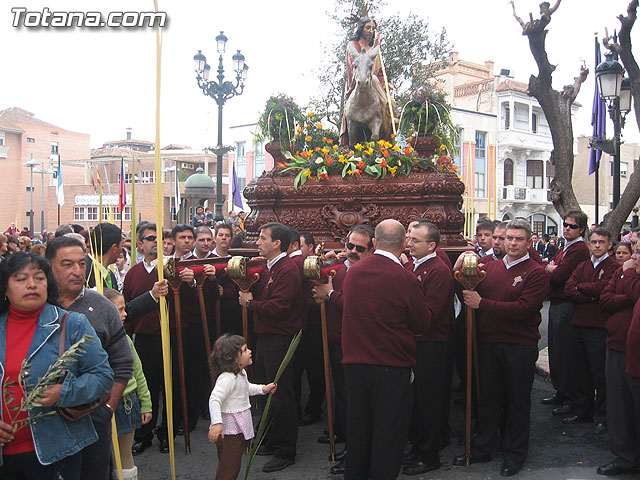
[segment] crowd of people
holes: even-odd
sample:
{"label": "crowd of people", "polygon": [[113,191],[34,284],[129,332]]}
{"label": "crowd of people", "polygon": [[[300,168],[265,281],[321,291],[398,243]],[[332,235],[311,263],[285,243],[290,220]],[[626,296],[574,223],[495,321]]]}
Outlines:
{"label": "crowd of people", "polygon": [[[564,215],[562,237],[532,233],[528,220],[479,221],[468,249],[453,262],[439,246],[441,232],[427,219],[414,219],[406,227],[390,218],[373,228],[359,224],[348,231],[343,250],[326,253],[333,273],[320,281],[304,280],[303,261],[316,250],[313,235],[275,222],[262,225],[256,245],[265,262],[258,282],[246,293],[211,264],[203,266],[206,319],[202,319],[195,271],[189,268],[179,269],[179,297],[169,294],[168,281],[158,281],[158,254],[182,260],[226,257],[245,226],[241,222],[183,225],[162,232],[164,243],[159,246],[157,225],[141,221],[131,239],[115,225],[103,222],[88,231],[77,225],[63,225],[26,251],[9,234],[0,236],[0,299],[0,343],[4,387],[0,442],[3,448],[0,478],[89,478],[109,478],[114,467],[111,451],[111,417],[115,414],[124,478],[138,478],[133,456],[143,454],[156,437],[160,452],[169,453],[169,431],[182,436],[203,418],[219,457],[217,479],[237,478],[244,449],[254,434],[250,395],[272,394],[271,426],[256,453],[271,456],[262,469],[267,473],[283,470],[296,462],[298,429],[321,420],[325,394],[320,303],[326,304],[328,351],[332,382],[334,442],[344,444],[330,470],[349,479],[371,478],[392,479],[400,473],[417,476],[441,467],[440,451],[449,444],[452,385],[466,377],[465,310],[475,309],[479,386],[470,464],[490,461],[499,442],[504,452],[500,475],[517,475],[526,460],[529,447],[530,406],[543,302],[549,298],[549,349],[551,378],[557,393],[543,400],[567,425],[593,421],[595,434],[608,433],[614,461],[597,469],[603,476],[639,472],[640,352],[632,347],[640,334],[640,247],[637,228],[614,247],[611,233],[600,227],[587,228],[587,217],[578,210]],[[13,413],[8,398],[25,399],[47,367],[85,334],[95,338],[39,401],[39,407]],[[169,303],[173,378],[173,427],[168,429],[164,388],[159,300],[164,295]],[[488,277],[473,290],[464,290],[452,274],[461,268],[466,254],[475,256]],[[272,383],[294,336],[302,329],[302,337],[292,364]],[[60,408],[94,403],[89,414],[73,422],[60,414]],[[184,396],[180,390],[177,338],[183,339]],[[175,300],[180,299],[182,333],[176,335]],[[242,308],[249,311],[249,334],[242,338]],[[310,390],[303,400],[301,384],[305,373]],[[467,465],[463,453],[450,461],[455,466]],[[205,326],[214,349],[207,359]],[[30,372],[24,371],[24,359],[31,361]],[[317,442],[330,443],[326,433]]]}

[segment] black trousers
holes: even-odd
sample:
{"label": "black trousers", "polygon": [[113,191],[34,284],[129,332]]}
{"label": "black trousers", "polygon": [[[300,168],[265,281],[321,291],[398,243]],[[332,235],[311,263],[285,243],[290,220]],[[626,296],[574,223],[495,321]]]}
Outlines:
{"label": "black trousers", "polygon": [[[298,433],[298,427],[296,405],[293,389],[293,366],[294,358],[284,371],[278,382],[278,389],[272,400],[271,407],[271,414],[272,422],[264,443],[274,449],[274,456],[280,458],[294,459],[296,455],[296,448]],[[292,336],[274,335],[258,335],[255,365],[256,382],[267,384],[272,382],[292,340]]]}
{"label": "black trousers", "polygon": [[296,353],[294,368],[294,389],[296,400],[296,404],[300,407],[302,398],[302,375],[306,371],[307,380],[309,385],[309,396],[306,404],[304,408],[304,413],[312,416],[319,417],[322,415],[322,408],[325,398],[325,389],[322,342],[321,323],[309,320],[303,331],[302,337]]}
{"label": "black trousers", "polygon": [[343,353],[341,344],[337,344],[329,342],[328,347],[333,386],[334,400],[334,433],[346,439],[347,427],[347,417],[346,410],[347,406],[345,386],[344,366],[342,364]]}
{"label": "black trousers", "polygon": [[573,342],[571,321],[573,314],[573,304],[569,302],[550,305],[548,319],[548,345],[550,374],[552,383],[557,392],[569,402],[573,402],[571,371],[572,358],[571,360]]}
{"label": "black trousers", "polygon": [[529,442],[531,393],[535,370],[535,363],[538,357],[538,346],[479,342],[478,351],[480,386],[480,396],[477,425],[477,434],[472,441],[472,455],[483,456],[492,452],[496,442],[499,424],[504,420],[503,436],[505,449],[504,460],[522,464],[527,457]]}
{"label": "black trousers", "polygon": [[[203,329],[200,323],[192,323],[183,329],[183,354],[187,408],[189,428],[194,428],[197,423],[204,398],[210,396],[210,390],[205,390],[205,385],[210,385]],[[171,337],[172,362],[173,412],[174,436],[178,425],[183,424],[183,410],[178,355],[178,345],[177,336],[173,330]],[[158,438],[166,438],[168,433],[165,415],[158,430]]]}
{"label": "black trousers", "polygon": [[26,453],[13,455],[4,455],[0,467],[0,480],[58,480],[62,478],[66,480],[80,480],[82,457],[82,452],[77,453],[52,464],[46,465],[41,465],[34,450]]}
{"label": "black trousers", "polygon": [[632,468],[640,466],[640,388],[633,388],[630,376],[625,372],[626,366],[626,356],[624,352],[607,349],[606,366],[607,402],[607,420],[610,445],[612,453],[616,456],[615,461],[618,465],[624,468]]}
{"label": "black trousers", "polygon": [[[577,415],[595,419],[597,423],[606,423],[606,382],[605,373],[606,351],[606,329],[572,326],[573,345],[572,350],[572,393],[575,399],[574,404],[575,408],[574,413]],[[596,393],[594,402],[594,389]]]}
{"label": "black trousers", "polygon": [[[141,361],[148,388],[150,393],[152,405],[152,420],[135,431],[135,442],[150,441],[153,439],[154,431],[157,425],[163,423],[160,415],[161,399],[164,399],[164,383],[163,370],[162,347],[160,336],[136,334],[134,344]],[[162,400],[162,414],[166,416],[166,403]]]}
{"label": "black trousers", "polygon": [[111,460],[112,452],[111,418],[114,414],[108,406],[104,405],[91,413],[91,419],[99,439],[94,443],[85,447],[82,451],[82,457],[81,478],[86,479],[96,480],[100,479],[107,480],[111,479],[112,464]]}
{"label": "black trousers", "polygon": [[368,365],[349,364],[344,366],[347,395],[347,433],[349,440],[348,453],[346,464],[345,480],[359,480],[363,479],[382,480],[395,479],[399,472],[408,432],[411,415],[412,399],[412,387],[410,383],[411,367],[391,367]]}
{"label": "black trousers", "polygon": [[421,461],[431,464],[439,462],[439,451],[448,443],[450,428],[448,423],[451,395],[451,381],[453,369],[453,360],[450,342],[417,342],[416,356],[415,375],[413,386],[414,392],[414,399],[411,426],[409,436],[412,443],[412,448],[418,455]]}

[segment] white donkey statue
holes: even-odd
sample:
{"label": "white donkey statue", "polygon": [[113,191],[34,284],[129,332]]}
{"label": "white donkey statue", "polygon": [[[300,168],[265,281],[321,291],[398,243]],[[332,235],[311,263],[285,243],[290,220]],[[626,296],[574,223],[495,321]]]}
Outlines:
{"label": "white donkey statue", "polygon": [[362,51],[358,52],[350,42],[348,48],[348,53],[354,59],[353,66],[353,72],[355,87],[346,103],[345,112],[349,143],[350,147],[356,144],[359,130],[365,127],[369,129],[371,133],[370,140],[375,141],[380,139],[385,118],[385,95],[378,79],[373,73],[374,61],[379,52],[379,46],[372,47],[368,52]]}

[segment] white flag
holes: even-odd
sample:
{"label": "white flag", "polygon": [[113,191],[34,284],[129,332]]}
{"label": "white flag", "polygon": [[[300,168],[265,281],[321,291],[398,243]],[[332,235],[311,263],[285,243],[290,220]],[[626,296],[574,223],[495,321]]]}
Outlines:
{"label": "white flag", "polygon": [[58,161],[57,176],[57,180],[56,191],[57,201],[58,205],[63,206],[65,202],[64,197],[64,191],[61,172],[61,162],[60,155],[53,155],[50,157],[54,160],[56,156]]}
{"label": "white flag", "polygon": [[180,188],[179,182],[178,169],[177,165],[176,164],[175,171],[175,185],[174,206],[176,214],[179,212],[181,203]]}

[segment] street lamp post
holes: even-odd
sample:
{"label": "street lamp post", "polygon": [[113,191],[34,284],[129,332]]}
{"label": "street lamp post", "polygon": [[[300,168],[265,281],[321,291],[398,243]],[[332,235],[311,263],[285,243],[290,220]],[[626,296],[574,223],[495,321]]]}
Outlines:
{"label": "street lamp post", "polygon": [[621,132],[624,125],[626,116],[631,109],[631,95],[630,82],[628,78],[623,78],[624,73],[624,69],[618,61],[613,59],[613,53],[605,54],[606,60],[599,64],[596,69],[596,77],[602,99],[606,101],[610,116],[614,124],[613,187],[613,208],[615,209],[620,199],[620,142]]}
{"label": "street lamp post", "polygon": [[[247,76],[248,67],[244,62],[245,57],[238,51],[232,57],[234,69],[236,74],[235,83],[228,81],[224,81],[223,55],[225,51],[227,38],[222,31],[216,37],[217,51],[220,55],[217,73],[217,82],[208,80],[211,68],[206,62],[206,58],[199,49],[193,59],[197,82],[205,95],[214,99],[218,106],[218,147],[222,147],[222,118],[223,106],[228,99],[242,94]],[[217,157],[217,168],[215,221],[223,221],[224,217],[222,209],[222,152],[218,148]]]}
{"label": "street lamp post", "polygon": [[38,168],[34,168],[33,173],[41,174],[41,228],[40,235],[45,229],[45,209],[44,204],[45,206],[44,199],[44,175],[49,174],[54,174],[55,172],[51,169],[42,170]]}
{"label": "street lamp post", "polygon": [[33,157],[27,162],[23,165],[30,168],[30,185],[29,189],[30,193],[30,209],[29,213],[30,221],[30,231],[32,235],[34,231],[34,224],[33,213],[34,215],[33,206],[33,168],[40,164]]}

